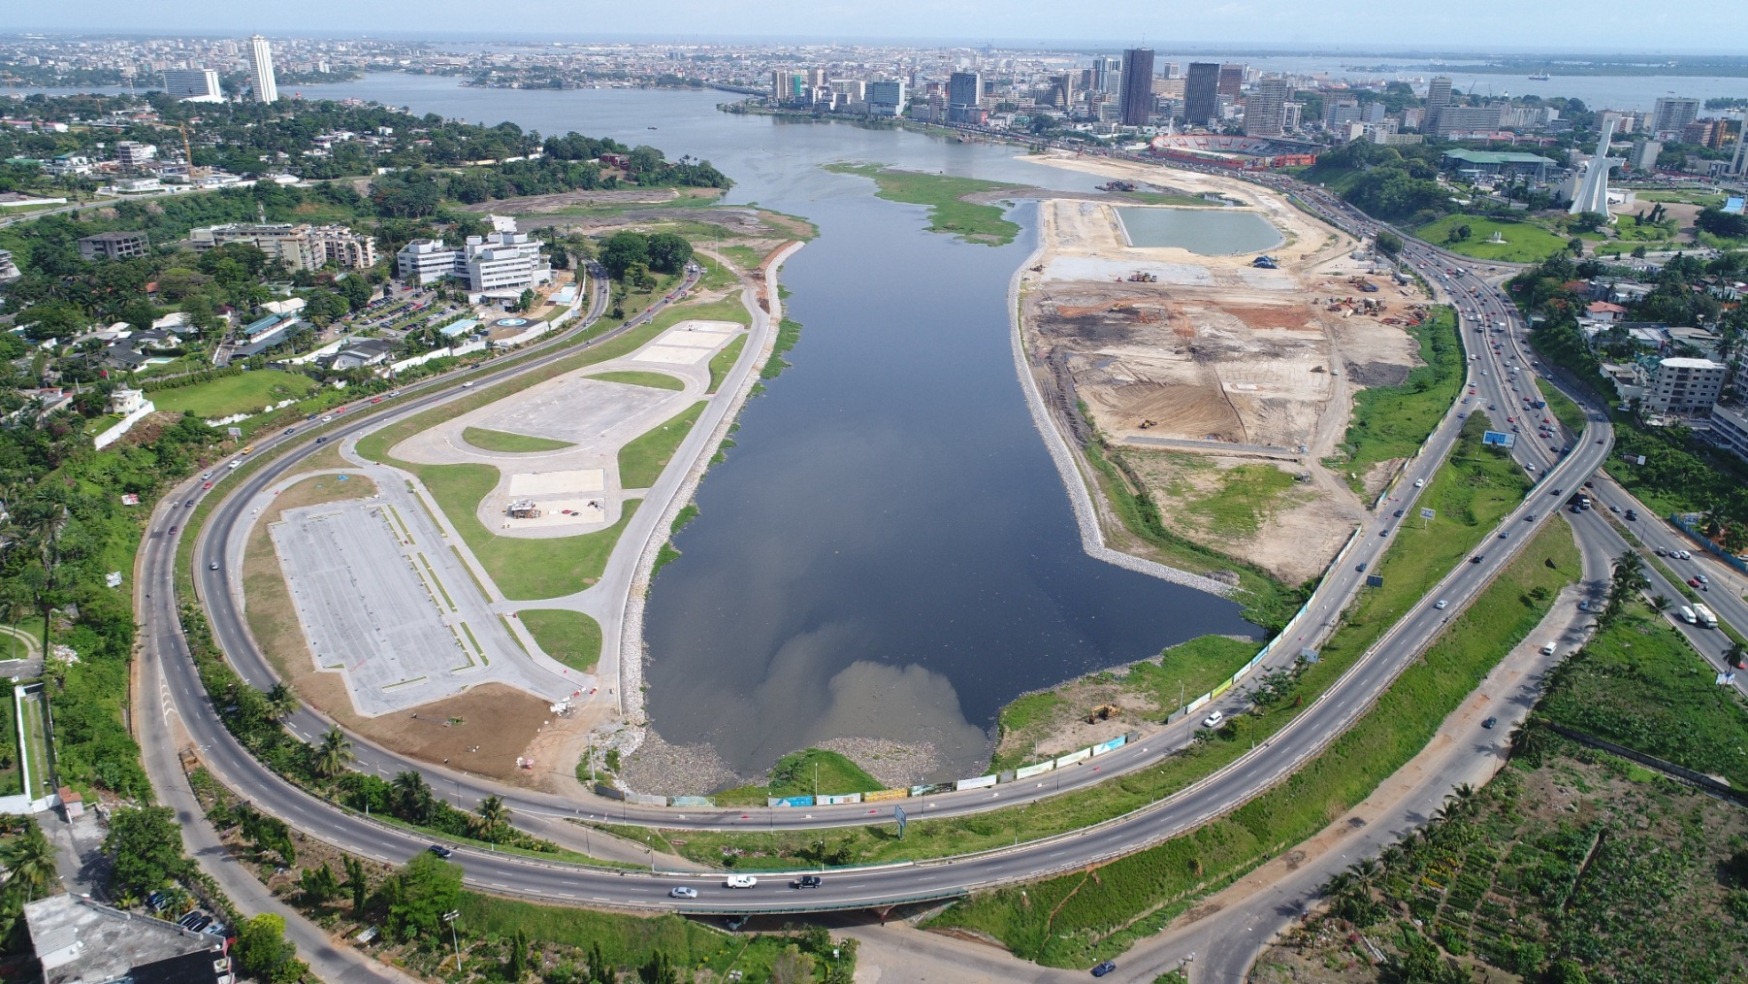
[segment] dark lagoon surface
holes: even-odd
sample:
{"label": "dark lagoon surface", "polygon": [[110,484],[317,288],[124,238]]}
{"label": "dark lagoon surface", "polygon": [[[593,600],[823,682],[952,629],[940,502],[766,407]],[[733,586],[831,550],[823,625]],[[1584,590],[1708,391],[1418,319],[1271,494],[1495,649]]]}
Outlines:
{"label": "dark lagoon surface", "polygon": [[1218,209],[1156,207],[1117,207],[1116,211],[1131,245],[1139,247],[1178,247],[1202,255],[1225,255],[1256,252],[1280,245],[1285,240],[1279,230],[1255,212]]}
{"label": "dark lagoon surface", "polygon": [[1030,204],[1017,205],[1011,216],[1028,227],[1016,244],[993,249],[926,232],[925,209],[877,200],[868,179],[825,172],[822,163],[854,159],[1066,190],[1090,190],[1096,177],[1016,160],[1012,147],[962,144],[915,133],[724,114],[714,108],[727,94],[648,90],[517,91],[460,88],[443,78],[385,75],[303,91],[307,97],[355,96],[490,124],[507,119],[543,133],[581,132],[708,159],[738,182],[727,198],[809,218],[821,234],[787,263],[780,281],[793,292],[785,313],[805,326],[788,370],[747,405],[726,462],[713,466],[696,496],[701,515],[675,538],[683,557],[664,568],[651,593],[646,618],[649,720],[668,743],[709,743],[732,769],[761,774],[781,754],[840,736],[934,742],[946,777],[975,774],[986,765],[997,709],[1023,692],[1156,654],[1166,646],[1206,633],[1254,635],[1234,603],[1093,560],[1084,554],[1068,498],[1025,405],[1011,355],[1006,293],[1011,276],[1033,247]]}

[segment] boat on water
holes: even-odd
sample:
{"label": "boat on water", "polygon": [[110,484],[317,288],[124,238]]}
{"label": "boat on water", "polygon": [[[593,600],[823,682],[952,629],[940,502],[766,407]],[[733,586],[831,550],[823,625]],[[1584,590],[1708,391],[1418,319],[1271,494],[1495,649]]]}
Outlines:
{"label": "boat on water", "polygon": [[1547,72],[1541,72],[1527,77],[1532,81],[1548,81],[1552,78]]}

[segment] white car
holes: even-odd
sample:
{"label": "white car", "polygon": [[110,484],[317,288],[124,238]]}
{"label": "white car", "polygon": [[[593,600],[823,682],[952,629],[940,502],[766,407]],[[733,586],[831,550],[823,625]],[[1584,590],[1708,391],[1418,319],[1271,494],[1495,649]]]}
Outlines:
{"label": "white car", "polygon": [[725,881],[725,887],[732,889],[749,889],[755,887],[758,881],[755,876],[743,874],[734,874],[727,877]]}
{"label": "white car", "polygon": [[1202,722],[1203,728],[1213,729],[1219,727],[1224,720],[1225,716],[1221,710],[1215,710],[1206,717]]}
{"label": "white car", "polygon": [[1445,610],[1448,606],[1448,601],[1445,599],[1440,599],[1435,602],[1435,608],[1438,610]]}
{"label": "white car", "polygon": [[696,889],[688,886],[677,886],[670,890],[670,897],[680,899],[696,899],[699,894]]}
{"label": "white car", "polygon": [[1425,479],[1416,479],[1414,483],[1414,488],[1423,488],[1425,484]]}

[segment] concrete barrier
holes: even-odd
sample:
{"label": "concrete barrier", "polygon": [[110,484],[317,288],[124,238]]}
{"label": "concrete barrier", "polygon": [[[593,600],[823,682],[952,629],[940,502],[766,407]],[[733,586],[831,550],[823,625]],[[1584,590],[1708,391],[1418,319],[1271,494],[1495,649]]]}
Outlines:
{"label": "concrete barrier", "polygon": [[712,808],[716,806],[710,798],[697,796],[677,796],[671,798],[671,805],[677,807],[704,808]]}
{"label": "concrete barrier", "polygon": [[955,790],[961,790],[992,787],[996,784],[997,777],[992,774],[969,779],[960,780],[953,784]]}
{"label": "concrete barrier", "polygon": [[864,795],[860,793],[837,795],[823,795],[814,798],[819,806],[847,805],[861,803]]}
{"label": "concrete barrier", "polygon": [[911,792],[907,789],[888,789],[862,793],[862,802],[882,802],[909,798]]}
{"label": "concrete barrier", "polygon": [[625,797],[627,801],[638,805],[661,806],[665,807],[669,805],[668,797],[664,796],[638,793],[627,793]]}
{"label": "concrete barrier", "polygon": [[790,797],[775,797],[766,799],[768,808],[793,807],[810,807],[814,805],[814,796],[794,796]]}
{"label": "concrete barrier", "polygon": [[942,793],[951,792],[958,788],[956,783],[949,782],[947,783],[923,784],[910,786],[910,794],[913,798]]}
{"label": "concrete barrier", "polygon": [[1056,765],[1054,760],[1044,762],[1019,768],[1015,771],[1016,779],[1024,779],[1049,772],[1055,769]]}
{"label": "concrete barrier", "polygon": [[1078,750],[1058,757],[1054,760],[1057,767],[1063,767],[1091,757],[1092,753],[1090,747]]}
{"label": "concrete barrier", "polygon": [[1095,756],[1105,754],[1116,749],[1124,746],[1127,742],[1127,736],[1119,736],[1090,747],[1091,754]]}

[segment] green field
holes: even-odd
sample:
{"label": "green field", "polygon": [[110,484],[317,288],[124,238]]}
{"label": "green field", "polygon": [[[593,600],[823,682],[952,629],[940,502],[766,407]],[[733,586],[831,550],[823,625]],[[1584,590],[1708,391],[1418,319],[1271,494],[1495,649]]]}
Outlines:
{"label": "green field", "polygon": [[[1541,620],[1559,590],[1581,574],[1576,546],[1567,525],[1557,522],[1547,528],[1424,655],[1408,667],[1372,709],[1319,756],[1280,785],[1228,815],[1163,844],[1097,868],[980,895],[952,907],[928,925],[983,933],[1006,944],[1017,955],[1053,967],[1083,967],[1117,954],[1154,933],[1205,895],[1272,855],[1312,835],[1364,797],[1423,748],[1443,718],[1464,700],[1490,668]],[[1267,733],[1248,715],[1231,722],[1210,745],[1245,745]]]}
{"label": "green field", "polygon": [[886,200],[930,207],[930,231],[950,233],[965,241],[990,245],[1004,245],[1013,241],[1020,227],[1005,218],[1003,209],[994,205],[974,204],[963,199],[970,195],[1020,189],[1016,185],[970,178],[901,170],[874,163],[835,163],[824,165],[825,169],[836,173],[855,174],[873,179],[877,186],[877,196]]}
{"label": "green field", "polygon": [[516,614],[544,652],[565,665],[583,672],[593,672],[598,662],[602,645],[602,633],[599,623],[587,614],[575,611],[556,609],[523,609]]}
{"label": "green field", "polygon": [[[1477,259],[1522,263],[1536,263],[1565,249],[1570,237],[1563,237],[1542,227],[1526,222],[1513,222],[1454,212],[1413,230],[1416,236],[1428,242]],[[1453,230],[1465,225],[1471,229],[1468,240],[1455,241],[1450,238]],[[1497,244],[1488,242],[1497,231],[1506,242]]]}
{"label": "green field", "polygon": [[[1273,465],[1257,463],[1236,466],[1219,472],[1216,477],[1219,487],[1204,493],[1184,483],[1181,489],[1172,490],[1175,498],[1179,498],[1188,514],[1201,521],[1202,528],[1209,534],[1246,540],[1253,537],[1286,495],[1297,483],[1292,475]],[[1176,458],[1212,467],[1201,456],[1177,454]]]}
{"label": "green field", "polygon": [[533,436],[503,432],[480,428],[469,427],[464,429],[462,437],[466,443],[483,450],[506,453],[526,453],[558,450],[574,446],[569,442]]}
{"label": "green field", "polygon": [[657,427],[639,436],[621,448],[618,457],[621,487],[625,489],[644,489],[653,485],[684,439],[690,432],[707,405],[706,401],[700,401]]}
{"label": "green field", "polygon": [[1695,189],[1668,191],[1663,190],[1635,191],[1635,198],[1640,201],[1674,204],[1690,204],[1706,207],[1723,206],[1727,197],[1720,193],[1709,193]]}
{"label": "green field", "polygon": [[1342,447],[1349,459],[1346,465],[1351,486],[1360,492],[1371,469],[1382,462],[1410,457],[1418,451],[1457,398],[1463,385],[1465,356],[1457,334],[1456,316],[1452,309],[1440,307],[1429,318],[1409,330],[1418,343],[1422,365],[1415,367],[1401,385],[1362,388],[1355,396],[1352,416]]}
{"label": "green field", "polygon": [[531,600],[575,593],[593,584],[600,575],[615,543],[638,505],[638,500],[627,501],[619,521],[607,529],[577,536],[527,539],[497,536],[480,522],[475,511],[480,501],[496,486],[501,475],[496,467],[480,464],[432,465],[397,463],[420,478],[507,600]]}
{"label": "green field", "polygon": [[745,345],[746,336],[741,334],[712,358],[709,364],[710,380],[708,392],[713,393],[717,392],[738,359]]}
{"label": "green field", "polygon": [[1551,676],[1551,690],[1539,709],[1550,720],[1707,774],[1722,776],[1738,789],[1748,786],[1748,708],[1735,690],[1714,684],[1714,672],[1664,616],[1635,600],[1616,624],[1598,634]]}
{"label": "green field", "polygon": [[712,799],[720,805],[764,805],[767,797],[834,795],[873,791],[886,787],[844,755],[828,750],[811,748],[783,756],[770,770],[768,782],[764,785],[743,787],[714,795]]}
{"label": "green field", "polygon": [[1588,421],[1588,414],[1582,407],[1550,383],[1543,381],[1537,386],[1548,405],[1548,409],[1555,418],[1576,437],[1582,433]]}
{"label": "green field", "polygon": [[592,375],[587,378],[674,391],[683,390],[685,385],[680,378],[664,373],[645,371],[612,371]]}
{"label": "green field", "polygon": [[203,419],[215,419],[242,413],[259,413],[270,405],[289,399],[302,399],[318,387],[314,380],[300,373],[269,370],[256,370],[222,377],[194,385],[157,390],[147,395],[159,410],[191,413]]}

